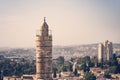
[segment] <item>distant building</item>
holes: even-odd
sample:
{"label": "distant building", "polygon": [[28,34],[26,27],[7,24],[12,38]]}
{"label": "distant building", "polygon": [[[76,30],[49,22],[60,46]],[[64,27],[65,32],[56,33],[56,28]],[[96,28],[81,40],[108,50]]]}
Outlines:
{"label": "distant building", "polygon": [[73,77],[75,75],[71,72],[61,72],[61,76],[62,78],[65,77]]}
{"label": "distant building", "polygon": [[13,77],[9,76],[11,77],[3,77],[3,80],[21,80],[21,78],[20,77],[12,76]]}
{"label": "distant building", "polygon": [[38,31],[41,32],[36,35],[36,80],[52,80],[52,36],[53,35],[49,34],[49,29],[47,24],[45,20],[45,19],[44,17],[44,22],[40,30]]}
{"label": "distant building", "polygon": [[75,62],[74,61],[73,65],[72,69],[73,67],[73,71],[74,73],[76,68],[77,70],[77,62]]}
{"label": "distant building", "polygon": [[35,75],[24,75],[20,77],[14,76],[9,76],[11,77],[7,76],[9,77],[3,77],[3,80],[36,80],[35,77]]}
{"label": "distant building", "polygon": [[98,46],[98,62],[107,61],[109,61],[112,57],[113,53],[113,49],[112,42],[109,42],[108,40],[103,43],[100,43]]}

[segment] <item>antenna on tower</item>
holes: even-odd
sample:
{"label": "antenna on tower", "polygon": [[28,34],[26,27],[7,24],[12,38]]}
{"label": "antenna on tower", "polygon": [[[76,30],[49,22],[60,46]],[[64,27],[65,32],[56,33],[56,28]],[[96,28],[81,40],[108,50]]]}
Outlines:
{"label": "antenna on tower", "polygon": [[46,22],[46,17],[44,17],[44,22]]}

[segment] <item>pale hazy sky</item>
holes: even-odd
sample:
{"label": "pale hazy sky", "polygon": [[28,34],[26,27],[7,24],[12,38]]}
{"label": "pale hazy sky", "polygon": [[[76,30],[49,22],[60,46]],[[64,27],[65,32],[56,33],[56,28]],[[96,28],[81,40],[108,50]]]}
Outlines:
{"label": "pale hazy sky", "polygon": [[109,40],[115,43],[119,43],[120,41],[120,0],[0,0],[0,47],[35,47],[35,40],[36,30],[39,29],[43,22],[43,17],[45,16],[50,29],[52,30],[53,38],[53,44],[56,45],[73,45],[86,44],[97,43],[102,42],[108,39]]}

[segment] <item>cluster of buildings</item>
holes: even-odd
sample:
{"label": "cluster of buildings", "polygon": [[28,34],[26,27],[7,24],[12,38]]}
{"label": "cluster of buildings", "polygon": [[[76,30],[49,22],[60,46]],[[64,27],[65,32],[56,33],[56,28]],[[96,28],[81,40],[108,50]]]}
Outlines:
{"label": "cluster of buildings", "polygon": [[100,43],[98,46],[98,62],[106,61],[110,61],[108,60],[112,59],[113,53],[113,49],[112,42],[109,42],[108,40],[103,43]]}
{"label": "cluster of buildings", "polygon": [[96,80],[120,80],[120,74],[111,74],[111,78],[109,79],[104,77],[105,74],[109,72],[109,69],[105,69],[97,68],[91,68],[90,71],[92,73],[96,76]]}

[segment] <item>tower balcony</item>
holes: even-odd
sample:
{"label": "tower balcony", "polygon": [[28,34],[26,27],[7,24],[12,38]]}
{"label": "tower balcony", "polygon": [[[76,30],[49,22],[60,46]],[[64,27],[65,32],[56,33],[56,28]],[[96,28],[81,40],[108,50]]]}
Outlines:
{"label": "tower balcony", "polygon": [[[40,30],[36,30],[36,36],[42,36],[42,33],[41,35],[42,31]],[[52,36],[52,30],[49,30],[48,33],[49,36]]]}

